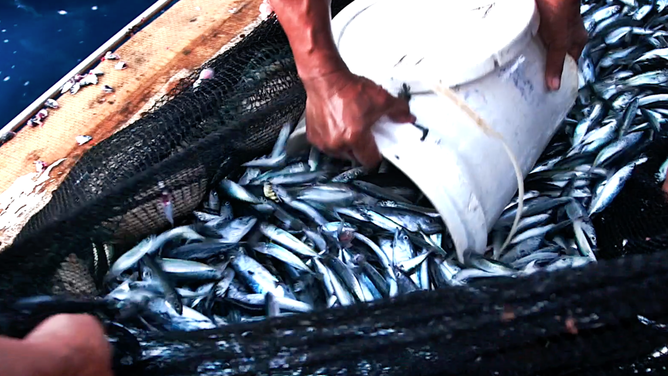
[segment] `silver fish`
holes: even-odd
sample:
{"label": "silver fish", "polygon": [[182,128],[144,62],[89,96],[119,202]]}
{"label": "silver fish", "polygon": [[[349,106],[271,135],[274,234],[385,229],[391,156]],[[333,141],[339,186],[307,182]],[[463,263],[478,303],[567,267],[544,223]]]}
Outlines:
{"label": "silver fish", "polygon": [[259,199],[248,192],[248,191],[238,184],[230,180],[223,179],[219,185],[223,192],[230,197],[240,201],[247,202],[253,204],[259,204],[261,203]]}
{"label": "silver fish", "polygon": [[165,258],[164,258],[157,261],[164,272],[172,277],[185,280],[215,280],[223,278],[221,270],[208,265],[193,261]]}
{"label": "silver fish", "polygon": [[255,167],[256,168],[278,168],[283,167],[287,164],[288,158],[287,154],[283,153],[276,156],[272,156],[267,158],[262,158],[247,162],[242,165],[242,166],[251,168]]}
{"label": "silver fish", "polygon": [[603,164],[617,155],[623,151],[633,147],[642,140],[643,134],[641,133],[632,133],[625,136],[621,139],[609,145],[602,150],[601,151],[596,158],[593,164],[594,167],[603,165]]}
{"label": "silver fish", "polygon": [[[235,301],[247,307],[254,307],[261,308],[266,306],[266,294],[246,294],[239,291],[231,285],[228,293],[227,298]],[[312,310],[311,306],[305,303],[285,297],[273,296],[276,304],[280,310],[285,310],[295,312],[308,312]]]}
{"label": "silver fish", "polygon": [[260,230],[264,236],[278,243],[295,252],[308,257],[318,257],[318,255],[315,251],[286,231],[267,223],[260,223]]}
{"label": "silver fish", "polygon": [[607,207],[617,195],[628,179],[631,175],[635,166],[635,162],[624,167],[615,173],[605,184],[601,192],[594,197],[593,202],[589,210],[589,216],[599,213]]}
{"label": "silver fish", "polygon": [[298,257],[291,252],[284,248],[276,244],[270,243],[257,243],[253,248],[255,251],[271,256],[288,264],[297,269],[311,273],[311,269]]}
{"label": "silver fish", "polygon": [[178,314],[164,299],[154,299],[149,302],[148,308],[153,314],[162,318],[164,325],[168,330],[185,331],[203,330],[216,328],[216,325],[208,318],[195,310],[185,306],[182,314]]}
{"label": "silver fish", "polygon": [[223,243],[237,243],[254,227],[257,222],[257,218],[249,216],[234,219],[221,223],[217,223],[213,224],[210,222],[205,225],[215,230],[221,237],[219,241]]}
{"label": "silver fish", "polygon": [[172,282],[150,255],[145,255],[141,260],[143,264],[146,268],[148,273],[148,277],[145,272],[142,275],[142,279],[145,280],[154,279],[160,287],[161,291],[164,295],[165,298],[170,305],[179,315],[183,313],[183,305],[181,301],[181,297],[175,288]]}
{"label": "silver fish", "polygon": [[285,149],[288,139],[295,125],[291,122],[286,122],[282,127],[275,144],[273,148],[270,157],[277,157],[285,154],[286,150]]}
{"label": "silver fish", "polygon": [[143,256],[147,254],[153,254],[168,241],[172,239],[184,238],[190,240],[204,240],[204,237],[195,232],[192,228],[185,226],[172,229],[157,236],[153,235],[145,239],[136,246],[119,257],[110,269],[108,275],[112,278],[118,276],[126,270],[136,265]]}
{"label": "silver fish", "polygon": [[248,286],[256,293],[263,294],[270,292],[277,297],[281,297],[285,296],[285,292],[283,288],[279,283],[278,279],[259,263],[249,256],[242,253],[238,253],[231,259],[231,265],[234,269],[236,273],[244,282]]}
{"label": "silver fish", "polygon": [[214,288],[215,292],[218,297],[224,297],[227,291],[235,276],[235,273],[233,269],[226,269],[223,273],[223,278],[216,284]]}
{"label": "silver fish", "polygon": [[299,200],[332,205],[345,206],[351,205],[357,196],[356,192],[344,185],[330,184],[326,185],[315,185],[304,189],[299,192],[296,197]]}

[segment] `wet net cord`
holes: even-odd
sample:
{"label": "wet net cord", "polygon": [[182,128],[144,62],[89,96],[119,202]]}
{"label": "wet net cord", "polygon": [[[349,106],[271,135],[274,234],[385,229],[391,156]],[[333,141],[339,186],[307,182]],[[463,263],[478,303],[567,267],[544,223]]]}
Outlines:
{"label": "wet net cord", "polygon": [[392,375],[409,374],[458,375],[462,374],[557,375],[577,370],[576,374],[628,374],[628,369],[619,369],[618,364],[628,363],[640,355],[647,356],[668,339],[665,332],[639,324],[637,314],[666,318],[668,303],[657,299],[656,293],[665,283],[666,255],[659,254],[644,258],[636,256],[587,269],[536,275],[524,280],[479,284],[471,291],[467,288],[454,288],[426,294],[418,293],[389,302],[332,310],[305,316],[283,318],[255,324],[240,325],[210,332],[186,333],[144,338],[145,342],[156,341],[167,349],[172,347],[181,357],[173,358],[169,349],[161,353],[164,358],[153,358],[146,374],[177,375],[207,374],[207,364],[218,362],[233,375],[270,374],[278,375],[299,374],[355,374]]}
{"label": "wet net cord", "polygon": [[[327,374],[410,375],[422,374],[595,375],[627,374],[666,366],[666,357],[651,357],[668,342],[665,331],[639,323],[638,314],[661,323],[668,321],[668,301],[664,300],[668,278],[668,235],[668,206],[653,174],[668,155],[668,142],[659,139],[648,152],[649,161],[638,167],[614,203],[594,221],[603,258],[625,257],[580,269],[533,275],[526,279],[489,281],[467,287],[415,294],[388,301],[229,327],[208,332],[155,335],[140,333],[140,341],[180,350],[147,357],[140,370],[119,368],[118,374],[166,375],[225,374],[233,375],[260,374],[286,375]],[[244,161],[259,156],[269,149],[285,121],[296,121],[304,110],[305,94],[299,81],[286,37],[275,18],[270,18],[231,49],[203,66],[215,69],[217,77],[193,89],[199,71],[184,80],[139,121],[92,148],[75,166],[48,205],[30,221],[12,246],[0,255],[0,301],[7,302],[22,296],[63,292],[92,295],[107,267],[94,244],[111,243],[121,251],[146,235],[169,227],[158,207],[161,181],[174,192],[176,218],[189,214],[200,202],[209,187]],[[351,2],[333,0],[333,15]]]}
{"label": "wet net cord", "polygon": [[[222,55],[209,64],[222,74],[193,91],[193,84],[198,74],[194,74],[171,92],[163,105],[156,107],[134,124],[97,145],[76,164],[48,205],[30,220],[14,242],[1,256],[0,297],[14,297],[38,293],[50,293],[54,276],[62,261],[72,254],[91,271],[95,269],[92,242],[116,244],[120,250],[144,236],[169,226],[161,212],[159,182],[166,184],[175,196],[175,214],[177,218],[188,214],[200,203],[214,176],[224,176],[242,161],[250,159],[267,150],[286,121],[296,121],[303,111],[305,99],[303,88],[299,83],[287,40],[276,20],[272,18],[250,34],[232,50]],[[17,272],[16,264],[23,264],[22,270],[41,270],[35,276]],[[77,283],[71,279],[67,283]]]}

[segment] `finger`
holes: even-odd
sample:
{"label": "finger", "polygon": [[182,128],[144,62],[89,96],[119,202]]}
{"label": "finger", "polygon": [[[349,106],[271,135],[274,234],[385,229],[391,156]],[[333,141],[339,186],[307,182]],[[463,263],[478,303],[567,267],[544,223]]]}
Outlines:
{"label": "finger", "polygon": [[319,150],[324,154],[332,158],[338,159],[341,160],[348,160],[353,161],[355,160],[353,155],[351,151],[346,149],[337,149],[327,148],[329,147],[322,148],[318,147]]}
{"label": "finger", "polygon": [[111,348],[104,335],[104,329],[98,320],[92,316],[80,314],[78,315],[63,314],[53,316],[44,321],[25,337],[24,341],[52,352],[61,353],[64,358],[69,360],[63,366],[68,369],[68,373],[75,371],[85,375],[90,374],[83,370],[94,369],[99,376],[108,376],[111,368]]}
{"label": "finger", "polygon": [[570,56],[572,56],[576,61],[580,58],[583,51],[587,43],[589,38],[587,33],[583,26],[575,35],[572,42],[571,47],[568,52]]}
{"label": "finger", "polygon": [[[100,337],[104,335],[102,327],[98,320],[91,316],[87,315],[60,314],[50,317],[38,325],[31,333],[26,336],[26,340],[35,341],[47,341],[65,337],[71,338],[95,336]],[[79,336],[73,336],[78,333],[86,334]]]}
{"label": "finger", "polygon": [[382,158],[371,132],[367,131],[362,133],[355,143],[352,150],[354,156],[357,161],[367,168],[374,168],[381,162]]}
{"label": "finger", "polygon": [[546,83],[549,90],[554,91],[558,90],[560,88],[562,72],[567,49],[562,46],[552,46],[548,48],[546,66]]}
{"label": "finger", "polygon": [[382,89],[383,90],[381,103],[374,115],[375,118],[379,119],[383,116],[387,116],[391,120],[396,123],[414,123],[417,119],[411,114],[408,102],[405,100],[397,98]]}
{"label": "finger", "polygon": [[575,44],[574,43],[568,51],[568,55],[572,57],[576,62],[577,63],[581,55],[583,48],[578,45]]}
{"label": "finger", "polygon": [[392,105],[386,110],[386,114],[393,122],[398,123],[415,123],[417,119],[410,111],[409,105],[406,101],[396,98],[396,101],[393,101]]}

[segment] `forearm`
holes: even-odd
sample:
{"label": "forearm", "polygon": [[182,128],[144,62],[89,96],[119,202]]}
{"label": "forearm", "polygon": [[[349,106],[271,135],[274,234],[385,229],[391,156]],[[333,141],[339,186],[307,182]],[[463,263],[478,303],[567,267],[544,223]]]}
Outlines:
{"label": "forearm", "polygon": [[271,5],[288,37],[295,59],[299,75],[303,80],[317,77],[321,77],[331,73],[347,69],[336,47],[331,30],[331,0],[270,0]]}

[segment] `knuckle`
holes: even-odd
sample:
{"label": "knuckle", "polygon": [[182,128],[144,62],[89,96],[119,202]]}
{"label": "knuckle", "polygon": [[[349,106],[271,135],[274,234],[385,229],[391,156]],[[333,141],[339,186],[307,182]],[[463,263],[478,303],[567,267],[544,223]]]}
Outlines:
{"label": "knuckle", "polygon": [[360,133],[357,127],[348,127],[345,132],[341,132],[343,133],[339,139],[342,143],[346,145],[350,145],[354,143],[355,140],[359,137],[359,133]]}

